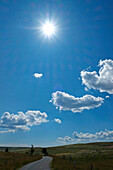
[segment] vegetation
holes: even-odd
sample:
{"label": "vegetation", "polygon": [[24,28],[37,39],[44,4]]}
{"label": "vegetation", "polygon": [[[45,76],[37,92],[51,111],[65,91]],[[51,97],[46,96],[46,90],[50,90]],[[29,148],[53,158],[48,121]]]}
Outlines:
{"label": "vegetation", "polygon": [[51,164],[51,169],[54,170],[71,170],[76,169],[74,167],[74,163],[69,161],[69,159],[65,158],[67,159],[63,159],[63,157],[57,156],[53,156],[53,160]]}
{"label": "vegetation", "polygon": [[28,162],[32,162],[42,158],[41,156],[37,156],[35,155],[31,156],[30,154],[20,153],[6,152],[8,153],[0,151],[0,170],[16,170],[18,168],[23,166],[24,165],[30,163]]}
{"label": "vegetation", "polygon": [[[31,151],[30,149],[31,156],[32,156],[34,152],[34,148],[32,144],[31,146]],[[28,152],[27,151],[27,153],[28,153]]]}
{"label": "vegetation", "polygon": [[76,170],[74,169],[79,170],[91,170],[92,167],[92,170],[113,170],[113,155],[100,155],[94,156],[92,159],[92,154],[87,154],[89,155],[85,155],[78,157],[74,157],[73,156],[72,161],[70,161],[69,156],[66,155],[66,157],[64,161],[63,157],[59,156],[53,157],[53,160],[51,166],[53,170]]}
{"label": "vegetation", "polygon": [[[92,167],[92,170],[113,170],[113,142],[101,142],[99,143],[77,144],[53,147],[50,147],[46,148],[46,153],[47,151],[51,157],[52,155],[53,159],[53,160],[51,164],[52,170],[91,170]],[[30,148],[8,148],[8,152],[5,152],[6,147],[1,147],[0,150],[1,150],[0,155],[0,169],[3,170],[3,169],[8,170],[13,170],[26,164],[33,161],[37,160],[41,158],[42,157],[38,155],[45,155],[45,150],[42,150],[45,148],[34,148],[33,146]],[[33,154],[31,157],[31,152],[32,148],[34,150]]]}
{"label": "vegetation", "polygon": [[8,152],[8,146],[5,150],[5,152]]}
{"label": "vegetation", "polygon": [[[113,143],[111,142],[107,143],[98,143],[82,144],[72,145],[62,146],[60,147],[50,148],[51,152],[53,151],[55,156],[53,156],[53,160],[51,166],[53,170],[91,170],[91,169],[94,170],[113,170]],[[56,149],[56,154],[55,152]]]}
{"label": "vegetation", "polygon": [[46,157],[48,154],[47,149],[45,148],[44,149],[43,147],[42,152]]}

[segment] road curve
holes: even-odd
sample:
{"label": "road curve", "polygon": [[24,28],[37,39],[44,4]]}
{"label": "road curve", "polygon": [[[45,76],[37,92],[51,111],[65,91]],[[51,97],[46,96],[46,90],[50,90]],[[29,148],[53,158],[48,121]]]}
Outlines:
{"label": "road curve", "polygon": [[52,157],[47,156],[43,156],[43,158],[42,159],[28,164],[22,167],[20,170],[50,170],[50,162],[52,161]]}

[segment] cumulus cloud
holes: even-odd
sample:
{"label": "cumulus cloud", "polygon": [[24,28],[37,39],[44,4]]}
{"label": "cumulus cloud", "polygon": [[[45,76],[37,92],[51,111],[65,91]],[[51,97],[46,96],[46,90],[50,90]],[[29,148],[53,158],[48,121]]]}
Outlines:
{"label": "cumulus cloud", "polygon": [[[91,133],[87,133],[79,132],[81,133],[75,132],[73,134],[73,138],[72,138],[68,136],[67,138],[67,136],[63,138],[60,137],[56,140],[60,143],[64,143],[73,142],[83,142],[96,141],[109,140],[113,140],[113,131],[108,131],[110,130],[105,129],[105,131],[96,132],[95,134]],[[71,140],[68,140],[69,139]]]}
{"label": "cumulus cloud", "polygon": [[31,126],[38,125],[42,124],[40,123],[44,123],[48,122],[47,118],[47,114],[45,112],[41,113],[40,111],[36,110],[37,111],[33,110],[30,110],[25,113],[21,112],[16,113],[18,114],[12,114],[14,113],[10,114],[9,112],[5,112],[0,119],[0,133],[9,133],[13,132],[14,133],[16,131],[29,131]]}
{"label": "cumulus cloud", "polygon": [[63,137],[65,138],[58,137],[57,142],[62,143],[69,143],[74,142],[74,139],[68,136]]}
{"label": "cumulus cloud", "polygon": [[60,124],[61,122],[61,120],[56,118],[54,120],[55,122]]}
{"label": "cumulus cloud", "polygon": [[52,99],[49,101],[51,102],[60,110],[68,111],[69,110],[75,113],[77,112],[81,112],[86,109],[87,110],[95,108],[101,106],[101,105],[104,101],[104,99],[100,97],[95,97],[91,95],[83,95],[85,96],[78,98],[80,97],[75,97],[64,92],[58,91],[54,93],[52,93]]}
{"label": "cumulus cloud", "polygon": [[40,78],[44,75],[41,73],[35,73],[32,75],[36,78]]}
{"label": "cumulus cloud", "polygon": [[84,133],[80,132],[81,133],[74,132],[73,135],[74,139],[78,141],[80,140],[81,141],[86,141],[91,140],[91,141],[96,140],[100,140],[104,139],[102,140],[109,139],[113,139],[113,131],[108,131],[106,128],[105,131],[96,132],[95,134],[88,133]]}
{"label": "cumulus cloud", "polygon": [[100,91],[101,92],[106,92],[110,94],[113,94],[113,60],[109,59],[104,60],[102,61],[101,59],[98,66],[100,67],[99,72],[98,74],[96,71],[91,72],[83,70],[82,72],[81,70],[82,84],[83,84],[89,89],[96,89]]}

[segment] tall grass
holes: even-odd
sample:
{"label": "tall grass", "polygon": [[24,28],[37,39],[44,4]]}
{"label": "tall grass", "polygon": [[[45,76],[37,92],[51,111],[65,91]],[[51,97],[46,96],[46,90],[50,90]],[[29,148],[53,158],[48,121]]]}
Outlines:
{"label": "tall grass", "polygon": [[0,152],[0,170],[15,170],[20,167],[21,167],[26,164],[30,162],[32,162],[38,160],[42,158],[41,156],[37,156],[35,155],[31,156],[30,154],[20,153],[16,153],[10,152],[12,153],[8,152],[9,153]]}
{"label": "tall grass", "polygon": [[53,159],[51,165],[51,169],[54,170],[74,170],[75,169],[74,166],[73,162],[71,162],[67,159],[64,160],[63,158],[57,156],[53,156]]}
{"label": "tall grass", "polygon": [[[54,153],[53,160],[51,164],[52,170],[92,170],[113,170],[113,143],[95,143],[91,144],[84,144],[74,145],[70,145],[59,147],[55,147],[55,151],[52,147],[50,150]],[[65,156],[65,157],[63,156],[64,154]],[[55,153],[56,150],[56,155]]]}
{"label": "tall grass", "polygon": [[[52,155],[53,159],[51,166],[53,170],[91,170],[91,166],[92,166],[92,170],[113,170],[113,142],[100,142],[102,143],[97,143],[79,144],[69,145],[54,147],[48,147],[47,149],[47,153],[48,151],[49,155]],[[13,152],[9,153],[0,152],[0,170],[13,170],[26,164],[33,161],[37,160],[41,158],[41,156],[36,156],[38,152],[38,154],[43,155],[42,152],[42,148],[35,148],[34,156],[30,156],[29,154],[25,154],[26,151],[30,152],[30,148],[10,148],[9,150]],[[5,148],[1,148],[2,151]],[[76,168],[75,165],[75,160],[76,162]],[[63,156],[64,154],[65,156],[65,157]],[[71,156],[71,160],[70,158]]]}
{"label": "tall grass", "polygon": [[102,155],[98,155],[94,158],[93,159],[91,155],[86,155],[88,156],[80,157],[73,157],[71,161],[70,160],[68,156],[67,155],[64,161],[63,157],[59,156],[54,156],[51,165],[52,170],[91,170],[92,167],[92,170],[113,170],[113,158],[112,154],[111,156]]}

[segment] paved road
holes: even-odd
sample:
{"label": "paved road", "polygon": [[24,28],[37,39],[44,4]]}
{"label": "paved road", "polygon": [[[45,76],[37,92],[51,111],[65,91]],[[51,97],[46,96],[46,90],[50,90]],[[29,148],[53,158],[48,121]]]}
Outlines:
{"label": "paved road", "polygon": [[52,161],[52,157],[46,156],[45,155],[42,159],[28,164],[22,167],[20,170],[50,170],[50,162]]}

